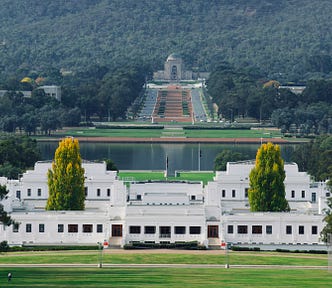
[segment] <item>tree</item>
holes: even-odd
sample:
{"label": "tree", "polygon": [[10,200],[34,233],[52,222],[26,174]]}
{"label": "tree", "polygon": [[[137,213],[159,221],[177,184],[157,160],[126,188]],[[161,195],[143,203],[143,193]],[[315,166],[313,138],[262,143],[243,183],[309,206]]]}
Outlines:
{"label": "tree", "polygon": [[323,220],[326,222],[326,226],[322,230],[320,235],[323,242],[327,243],[329,240],[329,236],[330,234],[332,238],[332,197],[327,199],[327,204],[329,209],[325,210],[326,214]]}
{"label": "tree", "polygon": [[[0,222],[4,225],[9,226],[14,223],[14,222],[4,209],[2,204],[0,204]],[[8,192],[8,191],[5,185],[0,185],[0,201],[5,197]]]}
{"label": "tree", "polygon": [[280,147],[271,143],[267,143],[262,145],[257,151],[255,167],[250,171],[250,185],[249,194],[248,194],[251,211],[263,211],[276,212],[289,211],[290,209],[287,201],[285,197],[285,191],[284,178],[285,180],[284,162],[281,157]]}
{"label": "tree", "polygon": [[230,162],[243,160],[247,158],[247,156],[246,156],[241,153],[229,150],[223,150],[223,151],[219,153],[216,157],[214,161],[214,170],[217,171],[222,171],[226,170],[226,166],[227,162]]}
{"label": "tree", "polygon": [[47,201],[46,210],[83,210],[84,208],[85,195],[84,186],[84,170],[82,167],[82,163],[80,154],[79,143],[77,139],[69,138],[65,138],[60,142],[55,154],[55,158],[52,164],[52,168],[48,172],[48,179],[49,197]]}

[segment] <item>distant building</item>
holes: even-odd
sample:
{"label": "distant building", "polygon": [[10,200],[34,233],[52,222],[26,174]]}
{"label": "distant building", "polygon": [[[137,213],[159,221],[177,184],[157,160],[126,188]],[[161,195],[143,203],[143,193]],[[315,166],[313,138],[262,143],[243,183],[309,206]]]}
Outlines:
{"label": "distant building", "polygon": [[43,85],[45,86],[41,86],[37,89],[43,89],[46,95],[56,99],[59,101],[61,101],[61,88],[60,86],[52,85]]}
{"label": "distant building", "polygon": [[195,80],[201,78],[206,78],[208,77],[208,73],[199,73],[201,72],[195,73],[190,70],[185,70],[185,66],[182,59],[180,55],[174,53],[169,55],[164,65],[164,70],[159,70],[161,71],[154,72],[153,76],[154,80],[176,81],[187,80]]}

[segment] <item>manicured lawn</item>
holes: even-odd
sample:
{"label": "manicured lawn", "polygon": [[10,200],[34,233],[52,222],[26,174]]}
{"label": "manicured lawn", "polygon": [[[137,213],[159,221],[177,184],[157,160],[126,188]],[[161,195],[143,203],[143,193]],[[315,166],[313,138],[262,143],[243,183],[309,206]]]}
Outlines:
{"label": "manicured lawn", "polygon": [[[164,172],[156,172],[152,171],[142,172],[126,172],[128,171],[122,172],[120,171],[118,175],[121,179],[125,180],[142,181],[155,180],[162,181],[166,181],[166,178],[164,176]],[[204,185],[207,184],[208,181],[212,181],[215,175],[212,171],[211,173],[195,172],[189,173],[191,172],[180,172],[178,176],[176,177],[168,177],[167,179],[171,181],[181,181],[185,180],[190,181],[203,181]]]}
{"label": "manicured lawn", "polygon": [[[222,250],[214,255],[204,251],[200,251],[196,254],[181,253],[181,249],[176,253],[158,253],[158,250],[147,253],[113,253],[112,250],[108,250],[103,253],[103,263],[114,264],[216,264],[223,265],[227,262],[225,253]],[[327,254],[306,254],[288,253],[266,252],[240,252],[230,251],[229,256],[229,263],[232,265],[288,265],[311,266],[327,266]],[[98,263],[98,250],[93,251],[76,251],[36,252],[15,252],[5,253],[0,255],[0,264],[43,264],[47,263],[56,264],[74,263],[85,264],[91,264]]]}
{"label": "manicured lawn", "polygon": [[[320,270],[266,269],[250,269],[194,268],[89,268],[0,268],[0,287],[84,287],[153,287],[157,288],[162,287],[268,287],[329,287],[332,282],[332,273],[327,272],[327,270]],[[13,274],[12,280],[8,284],[6,276],[9,271]]]}

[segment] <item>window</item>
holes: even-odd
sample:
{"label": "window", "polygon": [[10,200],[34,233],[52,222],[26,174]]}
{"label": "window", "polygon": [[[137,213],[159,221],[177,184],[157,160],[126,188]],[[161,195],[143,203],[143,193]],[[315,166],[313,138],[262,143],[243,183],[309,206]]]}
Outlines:
{"label": "window", "polygon": [[272,225],[267,225],[266,228],[266,234],[272,234]]}
{"label": "window", "polygon": [[226,196],[226,190],[223,189],[222,192],[222,197],[225,198]]}
{"label": "window", "polygon": [[45,231],[45,225],[43,224],[39,224],[39,231],[40,233],[44,233]]}
{"label": "window", "polygon": [[141,200],[141,195],[137,195],[137,200]]}
{"label": "window", "polygon": [[216,225],[209,225],[208,228],[208,238],[219,238],[219,229],[217,228],[220,228]]}
{"label": "window", "polygon": [[26,224],[26,233],[31,233],[32,229],[32,224]]}
{"label": "window", "polygon": [[317,235],[318,233],[318,227],[316,226],[312,226],[312,230],[311,228],[312,232],[312,235]]}
{"label": "window", "polygon": [[171,237],[171,227],[169,226],[160,226],[159,229],[160,238],[167,238]]}
{"label": "window", "polygon": [[92,233],[93,231],[93,225],[91,224],[83,224],[82,228],[82,232],[85,233]]}
{"label": "window", "polygon": [[17,199],[21,199],[21,192],[22,191],[18,190],[16,192],[16,197]]}
{"label": "window", "polygon": [[295,191],[293,189],[291,192],[291,198],[295,198]]}
{"label": "window", "polygon": [[27,196],[30,197],[31,195],[31,189],[29,187],[27,190]]}
{"label": "window", "polygon": [[248,194],[249,188],[245,188],[245,198],[248,198]]}
{"label": "window", "polygon": [[68,224],[68,233],[78,233],[78,225],[76,224]]}
{"label": "window", "polygon": [[103,231],[103,225],[101,224],[97,224],[97,233],[102,233]]}
{"label": "window", "polygon": [[237,228],[238,235],[239,234],[246,234],[248,233],[248,229],[247,225],[239,225]]}
{"label": "window", "polygon": [[19,224],[18,223],[14,223],[13,226],[13,232],[15,233],[19,232]]}
{"label": "window", "polygon": [[191,200],[196,200],[196,196],[195,195],[191,195]]}
{"label": "window", "polygon": [[174,233],[177,234],[185,234],[186,232],[186,227],[184,226],[175,226],[174,229]]}
{"label": "window", "polygon": [[192,234],[200,234],[201,232],[201,227],[199,226],[190,226],[189,229],[189,233]]}
{"label": "window", "polygon": [[155,234],[156,232],[156,227],[154,226],[145,226],[144,229],[144,233],[147,234]]}
{"label": "window", "polygon": [[300,225],[302,226],[299,226],[299,234],[302,235],[304,234],[304,226]]}
{"label": "window", "polygon": [[38,188],[37,191],[37,196],[40,197],[41,195],[41,188]]}
{"label": "window", "polygon": [[64,225],[62,224],[58,224],[58,233],[63,233],[64,231]]}
{"label": "window", "polygon": [[286,234],[290,235],[291,233],[292,235],[292,226],[291,225],[287,225],[286,228]]}
{"label": "window", "polygon": [[328,192],[326,192],[326,197],[330,197],[330,193]]}
{"label": "window", "polygon": [[88,187],[84,187],[85,193],[85,197],[89,196],[88,195]]}
{"label": "window", "polygon": [[233,189],[232,192],[232,198],[235,198],[236,194],[236,190]]}
{"label": "window", "polygon": [[115,224],[113,225],[112,226],[112,236],[115,237],[122,237],[122,225],[120,224]]}
{"label": "window", "polygon": [[98,188],[97,191],[97,197],[100,197],[101,193],[100,188]]}
{"label": "window", "polygon": [[229,234],[233,234],[234,232],[234,230],[233,225],[228,225],[227,228],[227,233]]}
{"label": "window", "polygon": [[252,234],[262,234],[262,226],[260,225],[253,225],[252,228]]}
{"label": "window", "polygon": [[111,191],[111,189],[109,187],[107,190],[107,197],[110,197]]}
{"label": "window", "polygon": [[129,233],[132,234],[140,234],[141,232],[141,227],[139,226],[130,226],[129,229]]}
{"label": "window", "polygon": [[316,203],[316,192],[313,192],[311,196],[311,199],[312,203]]}
{"label": "window", "polygon": [[305,198],[305,192],[306,191],[302,190],[301,195],[302,198]]}

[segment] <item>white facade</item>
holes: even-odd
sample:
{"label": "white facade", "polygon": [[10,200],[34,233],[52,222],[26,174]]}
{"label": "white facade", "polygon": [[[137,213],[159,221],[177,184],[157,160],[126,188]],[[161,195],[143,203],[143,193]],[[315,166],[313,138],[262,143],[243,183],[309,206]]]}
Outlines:
{"label": "white facade", "polygon": [[9,191],[8,197],[2,203],[13,219],[20,224],[8,227],[0,226],[0,241],[7,240],[10,245],[35,244],[94,244],[105,241],[111,246],[121,246],[135,242],[160,243],[169,243],[195,241],[207,246],[219,246],[223,241],[240,244],[321,244],[319,234],[324,226],[322,209],[326,207],[326,198],[330,196],[324,183],[312,183],[308,174],[299,171],[295,163],[285,164],[286,177],[285,182],[286,196],[291,208],[291,212],[283,213],[253,213],[249,211],[247,192],[249,185],[249,174],[254,165],[253,161],[228,163],[226,171],[217,172],[214,180],[203,187],[202,183],[178,182],[138,182],[127,185],[118,179],[115,171],[106,171],[106,163],[83,162],[85,173],[86,211],[44,211],[48,195],[47,180],[47,172],[51,165],[49,161],[36,163],[34,169],[23,174],[19,180],[8,180],[2,177],[0,179],[1,184],[6,184]]}

